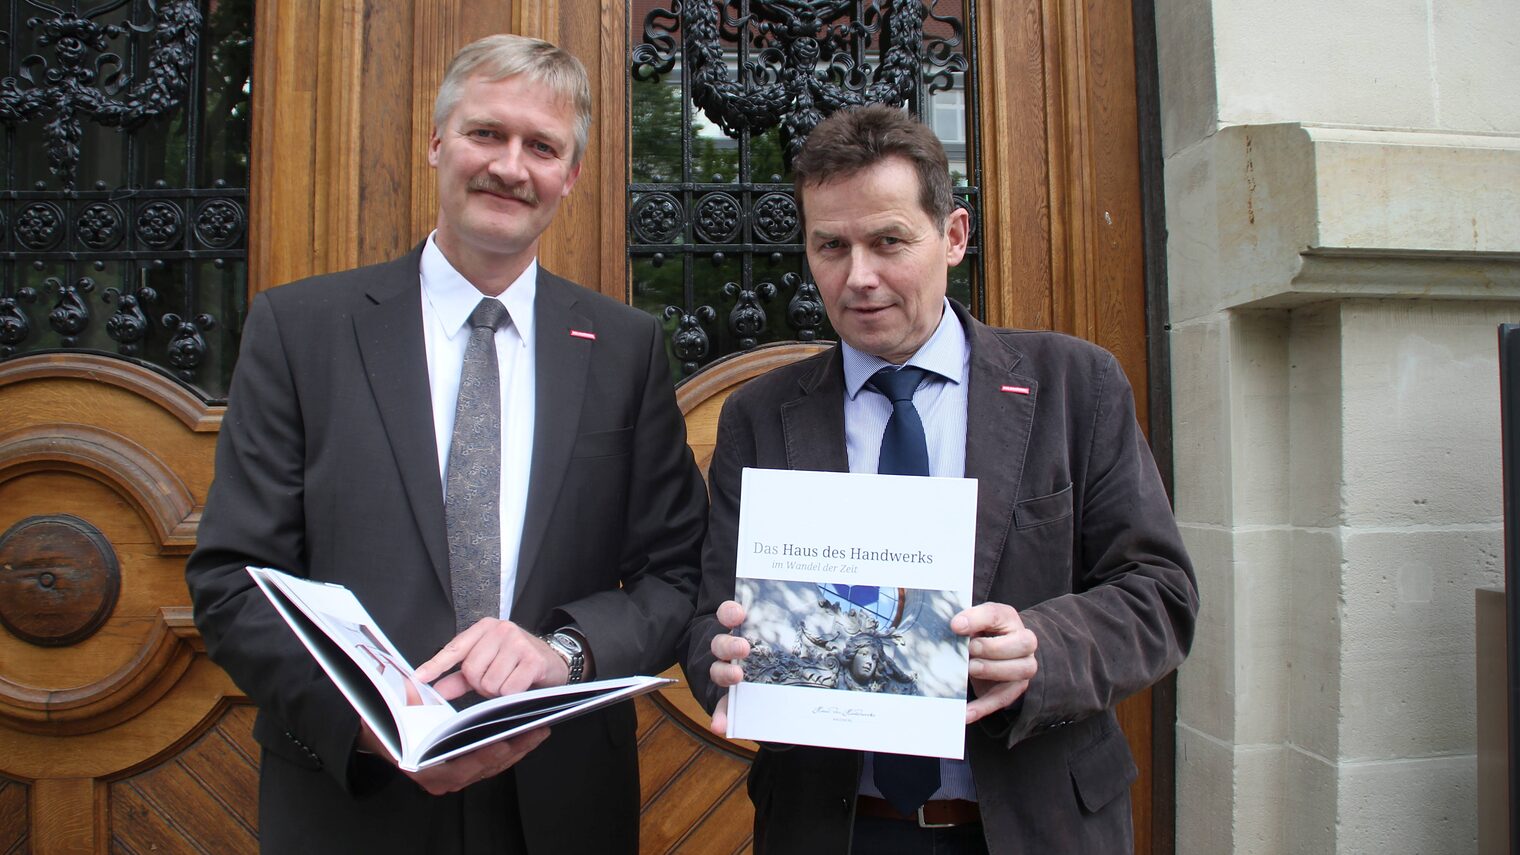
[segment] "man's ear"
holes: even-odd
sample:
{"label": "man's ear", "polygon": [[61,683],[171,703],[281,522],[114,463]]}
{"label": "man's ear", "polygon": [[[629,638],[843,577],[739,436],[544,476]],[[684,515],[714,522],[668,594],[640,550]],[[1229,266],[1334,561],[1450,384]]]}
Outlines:
{"label": "man's ear", "polygon": [[969,240],[969,214],[967,210],[959,206],[954,206],[947,217],[945,226],[947,266],[952,267],[958,265],[964,256]]}
{"label": "man's ear", "polygon": [[441,146],[441,141],[440,132],[436,124],[431,130],[428,148],[428,162],[431,167],[436,168],[438,164],[439,153]]}
{"label": "man's ear", "polygon": [[577,160],[570,169],[568,176],[562,191],[562,198],[568,197],[581,171],[583,161]]}

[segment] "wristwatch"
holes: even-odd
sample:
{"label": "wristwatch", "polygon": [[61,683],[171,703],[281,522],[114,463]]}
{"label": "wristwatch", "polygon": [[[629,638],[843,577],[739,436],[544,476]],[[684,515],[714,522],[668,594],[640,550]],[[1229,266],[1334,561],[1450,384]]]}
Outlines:
{"label": "wristwatch", "polygon": [[581,682],[585,675],[585,650],[578,633],[566,627],[543,636],[542,639],[551,649],[565,660],[569,671],[567,683],[573,684]]}

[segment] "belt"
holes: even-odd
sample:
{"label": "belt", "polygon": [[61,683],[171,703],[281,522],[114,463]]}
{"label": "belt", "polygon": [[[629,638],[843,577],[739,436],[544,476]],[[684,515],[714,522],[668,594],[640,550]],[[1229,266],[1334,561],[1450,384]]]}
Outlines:
{"label": "belt", "polygon": [[930,801],[921,806],[915,814],[903,814],[884,799],[861,795],[857,798],[856,815],[863,816],[913,822],[924,828],[947,827],[981,823],[978,803],[961,799]]}

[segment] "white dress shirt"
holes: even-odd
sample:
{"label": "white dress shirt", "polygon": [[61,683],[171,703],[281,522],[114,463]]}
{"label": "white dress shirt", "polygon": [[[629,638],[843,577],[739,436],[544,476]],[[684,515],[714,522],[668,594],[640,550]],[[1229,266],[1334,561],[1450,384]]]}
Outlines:
{"label": "white dress shirt", "polygon": [[[946,300],[940,322],[933,335],[905,364],[930,371],[912,397],[924,425],[931,477],[964,477],[970,349],[964,330]],[[843,410],[850,472],[877,473],[883,434],[893,407],[887,397],[864,386],[877,371],[893,364],[841,342],[846,395]],[[968,762],[940,759],[941,787],[931,796],[931,800],[958,799],[977,800],[974,783]],[[859,787],[860,794],[880,798],[881,794],[874,782],[873,755],[867,751]]]}
{"label": "white dress shirt", "polygon": [[[538,266],[535,259],[499,297],[512,321],[496,331],[495,340],[500,375],[501,425],[501,618],[510,617],[527,499],[534,434],[535,385],[534,306]],[[420,261],[422,322],[441,481],[447,490],[447,466],[456,412],[461,371],[469,337],[468,318],[484,296],[448,262],[430,234]]]}

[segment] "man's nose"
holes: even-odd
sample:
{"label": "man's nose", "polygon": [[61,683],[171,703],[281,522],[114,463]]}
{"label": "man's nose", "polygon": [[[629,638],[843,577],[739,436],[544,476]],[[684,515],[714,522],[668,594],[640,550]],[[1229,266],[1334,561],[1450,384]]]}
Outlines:
{"label": "man's nose", "polygon": [[876,287],[880,280],[876,268],[876,262],[866,247],[860,247],[852,248],[848,261],[849,265],[845,281],[846,287],[852,290],[865,290]]}
{"label": "man's nose", "polygon": [[498,150],[496,156],[492,158],[487,167],[489,172],[508,186],[512,186],[523,182],[527,176],[522,145],[518,140],[510,140]]}

